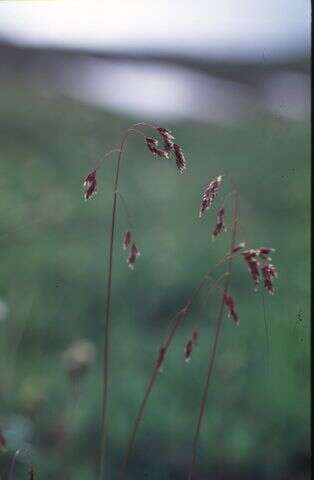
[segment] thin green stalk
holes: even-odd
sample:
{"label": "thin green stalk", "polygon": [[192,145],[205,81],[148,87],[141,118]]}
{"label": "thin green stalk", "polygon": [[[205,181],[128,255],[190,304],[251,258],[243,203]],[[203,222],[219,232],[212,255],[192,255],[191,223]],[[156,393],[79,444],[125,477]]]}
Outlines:
{"label": "thin green stalk", "polygon": [[[100,471],[99,479],[104,480],[105,468],[105,462],[107,446],[106,436],[107,434],[107,415],[108,393],[109,362],[110,328],[111,324],[110,319],[111,306],[112,288],[113,253],[114,249],[114,242],[116,218],[118,189],[121,160],[124,147],[127,138],[130,133],[136,133],[145,137],[144,133],[136,128],[138,126],[148,126],[154,128],[154,126],[143,123],[138,123],[129,128],[124,135],[119,149],[114,149],[107,153],[104,158],[117,150],[119,152],[114,183],[113,202],[110,235],[109,262],[107,288],[107,298],[105,316],[105,335],[103,357],[103,383],[102,406],[101,431],[101,448]],[[99,163],[96,168],[101,164]]]}
{"label": "thin green stalk", "polygon": [[196,430],[193,441],[192,454],[192,460],[189,473],[189,480],[192,480],[193,474],[195,468],[197,449],[200,432],[202,421],[204,415],[210,381],[216,356],[218,342],[222,324],[224,309],[224,295],[228,292],[230,281],[233,258],[232,252],[235,245],[237,225],[238,207],[238,197],[236,193],[235,201],[233,219],[233,228],[228,265],[227,273],[218,314],[216,325],[216,329],[211,353],[209,357],[209,363],[202,397],[200,407]]}
{"label": "thin green stalk", "polygon": [[145,391],[144,397],[142,401],[135,420],[134,424],[128,444],[126,452],[123,461],[121,472],[119,477],[121,480],[124,476],[134,444],[136,435],[142,418],[143,418],[144,413],[149,396],[154,385],[157,377],[159,373],[158,365],[154,365],[154,369],[148,384]]}
{"label": "thin green stalk", "polygon": [[107,446],[106,438],[107,432],[107,414],[108,392],[109,360],[109,346],[110,328],[111,324],[110,319],[111,307],[112,285],[113,255],[117,205],[117,199],[119,179],[120,168],[123,149],[128,135],[132,130],[128,129],[125,133],[120,146],[115,175],[112,213],[110,235],[109,261],[107,288],[107,298],[105,316],[105,332],[103,358],[103,383],[102,406],[101,431],[101,448],[100,471],[100,480],[103,480],[105,471],[105,461]]}
{"label": "thin green stalk", "polygon": [[[134,444],[136,435],[141,421],[143,417],[147,402],[153,387],[157,379],[160,368],[160,364],[156,362],[151,376],[146,388],[145,393],[136,417],[123,461],[121,469],[120,480],[124,477],[129,460]],[[168,334],[161,347],[164,349],[163,357],[163,361],[175,335],[175,334],[183,319],[187,314],[191,306],[194,299],[205,284],[208,279],[212,280],[209,274],[213,269],[212,267],[203,277],[201,281],[194,291],[184,308],[177,312],[172,319],[172,325]],[[212,283],[216,286],[220,283],[218,282],[227,274],[223,274],[219,279]],[[226,260],[221,260],[214,268],[222,264]]]}

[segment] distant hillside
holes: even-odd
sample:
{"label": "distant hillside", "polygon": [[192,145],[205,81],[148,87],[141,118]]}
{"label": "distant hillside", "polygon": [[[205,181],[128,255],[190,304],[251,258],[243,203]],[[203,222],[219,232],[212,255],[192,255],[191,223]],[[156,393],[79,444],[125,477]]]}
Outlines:
{"label": "distant hillside", "polygon": [[258,84],[272,72],[286,70],[309,74],[310,70],[310,59],[305,57],[291,57],[276,61],[270,60],[265,56],[255,61],[249,61],[241,59],[221,59],[217,58],[203,59],[190,56],[158,54],[139,51],[133,53],[122,51],[84,49],[30,46],[20,46],[0,39],[0,55],[1,59],[0,72],[7,75],[14,72],[24,75],[35,70],[44,75],[57,75],[59,71],[63,69],[65,63],[82,61],[93,58],[115,61],[142,62],[161,62],[181,66],[220,78],[252,86]]}

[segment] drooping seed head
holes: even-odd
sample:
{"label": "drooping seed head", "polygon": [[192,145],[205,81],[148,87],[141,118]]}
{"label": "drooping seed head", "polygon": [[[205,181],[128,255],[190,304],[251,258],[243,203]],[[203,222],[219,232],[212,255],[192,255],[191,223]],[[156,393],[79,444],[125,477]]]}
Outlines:
{"label": "drooping seed head", "polygon": [[158,147],[158,140],[156,138],[152,137],[146,137],[146,142],[149,149],[153,154],[154,152],[154,148],[157,147]]}
{"label": "drooping seed head", "polygon": [[173,149],[174,145],[174,137],[171,132],[167,129],[162,127],[158,127],[157,130],[161,136],[163,140],[164,144],[164,147],[167,152],[169,152]]}
{"label": "drooping seed head", "polygon": [[127,231],[124,236],[123,243],[123,248],[125,251],[129,247],[131,240],[131,232],[129,231]]}
{"label": "drooping seed head", "polygon": [[156,156],[156,155],[160,157],[168,158],[169,156],[168,152],[158,147],[158,140],[152,137],[148,137],[147,136],[146,141],[147,146],[153,155]]}
{"label": "drooping seed head", "polygon": [[274,276],[276,275],[276,271],[274,267],[269,263],[271,260],[269,256],[269,253],[276,251],[272,248],[268,247],[262,247],[258,249],[251,249],[244,251],[241,253],[248,267],[248,269],[255,285],[254,291],[257,291],[260,278],[260,264],[257,258],[261,258],[262,260],[267,262],[261,269],[264,281],[265,286],[269,292],[269,293],[273,293],[274,290],[272,286],[271,278],[269,278],[269,273],[273,272]]}
{"label": "drooping seed head", "polygon": [[260,279],[260,273],[259,269],[260,265],[257,258],[257,251],[253,249],[249,250],[247,250],[241,253],[246,263],[254,284],[254,290],[256,291],[258,290],[258,286]]}
{"label": "drooping seed head", "polygon": [[212,239],[215,240],[217,236],[221,233],[226,231],[225,222],[225,212],[224,208],[220,208],[218,211],[217,217],[217,221],[212,235]]}
{"label": "drooping seed head", "polygon": [[186,168],[186,162],[184,154],[180,145],[176,144],[174,144],[173,147],[176,161],[176,165],[178,170],[180,174],[184,173],[184,171]]}
{"label": "drooping seed head", "polygon": [[257,291],[260,278],[260,274],[259,270],[260,264],[255,258],[251,258],[253,259],[247,261],[248,269],[250,273],[255,286],[254,285],[254,290]]}
{"label": "drooping seed head", "polygon": [[140,252],[138,248],[134,242],[131,247],[130,255],[129,256],[127,260],[128,265],[131,270],[135,269],[134,268],[134,265],[136,261],[136,259],[140,256]]}
{"label": "drooping seed head", "polygon": [[91,197],[97,193],[97,192],[97,191],[96,170],[91,171],[84,180],[83,187],[84,185],[84,195],[85,201],[86,201],[91,198]]}
{"label": "drooping seed head", "polygon": [[274,294],[274,291],[273,280],[276,276],[277,278],[277,272],[275,266],[267,262],[262,268],[262,273],[265,287],[270,294]]}
{"label": "drooping seed head", "polygon": [[202,195],[202,198],[199,213],[199,217],[201,217],[205,211],[211,207],[214,200],[217,195],[222,179],[222,175],[213,178],[209,183],[205,189]]}
{"label": "drooping seed head", "polygon": [[228,317],[232,317],[234,321],[238,326],[239,323],[239,319],[237,314],[235,310],[235,302],[233,298],[229,294],[225,293],[224,296],[224,303],[227,309],[228,313]]}
{"label": "drooping seed head", "polygon": [[171,131],[163,127],[158,127],[157,130],[162,137],[163,139],[168,138],[170,140],[174,140],[175,137],[173,135]]}

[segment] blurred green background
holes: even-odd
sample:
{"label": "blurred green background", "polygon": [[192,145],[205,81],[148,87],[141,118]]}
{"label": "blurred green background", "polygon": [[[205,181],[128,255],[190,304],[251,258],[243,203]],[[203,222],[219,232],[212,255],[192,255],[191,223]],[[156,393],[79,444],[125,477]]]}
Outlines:
{"label": "blurred green background", "polygon": [[[270,329],[270,341],[266,339],[262,292],[254,293],[246,267],[239,260],[235,264],[230,287],[241,320],[238,328],[225,316],[224,324],[203,424],[198,459],[197,479],[283,479],[303,480],[309,478],[309,121],[286,120],[272,115],[251,115],[233,128],[193,122],[167,123],[186,153],[188,169],[181,177],[172,162],[152,158],[140,137],[131,136],[123,159],[120,188],[131,214],[134,234],[142,253],[133,272],[128,269],[121,241],[128,224],[121,202],[119,206],[114,260],[109,415],[109,478],[116,478],[131,427],[171,315],[183,306],[206,270],[216,263],[227,250],[229,237],[226,233],[213,243],[210,238],[216,216],[211,210],[200,221],[197,217],[201,191],[211,177],[221,173],[231,174],[240,191],[240,225],[238,240],[247,242],[247,247],[270,246],[276,249],[272,259],[279,272],[274,297],[264,293],[266,323]],[[65,479],[88,480],[96,478],[99,454],[101,380],[101,355],[103,343],[105,292],[115,156],[104,161],[98,176],[98,193],[90,202],[83,202],[82,180],[104,153],[118,144],[124,131],[133,121],[17,81],[2,82],[0,94],[0,178],[1,200],[0,248],[2,279],[0,287],[0,405],[0,424],[7,441],[7,450],[0,453],[1,478],[6,480],[14,450],[24,448],[16,465],[15,478],[26,479],[27,463],[34,462],[38,479]],[[177,335],[151,397],[137,439],[128,474],[129,479],[182,479],[187,469],[218,307],[218,294],[207,299],[206,290],[199,297]],[[183,347],[196,324],[199,332],[199,344],[189,365],[183,361]],[[225,181],[216,205],[231,188]],[[75,357],[82,361],[82,369],[75,375]],[[231,197],[226,206],[230,221]]]}

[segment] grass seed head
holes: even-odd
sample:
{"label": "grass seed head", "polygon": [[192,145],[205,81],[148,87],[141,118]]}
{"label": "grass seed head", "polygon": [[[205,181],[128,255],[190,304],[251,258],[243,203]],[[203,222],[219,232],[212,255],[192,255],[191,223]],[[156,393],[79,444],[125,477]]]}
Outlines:
{"label": "grass seed head", "polygon": [[272,283],[272,278],[277,275],[276,271],[274,266],[270,264],[271,258],[270,260],[269,253],[276,251],[272,248],[268,247],[262,247],[258,249],[250,249],[242,252],[242,255],[248,267],[249,272],[253,280],[255,286],[254,290],[257,291],[260,278],[260,263],[257,258],[259,258],[266,262],[261,269],[264,282],[264,285],[271,295],[275,292]]}
{"label": "grass seed head", "polygon": [[217,217],[217,221],[212,235],[212,239],[215,240],[217,236],[221,233],[226,231],[225,222],[225,212],[224,208],[220,208],[218,211]]}
{"label": "grass seed head", "polygon": [[232,296],[226,293],[224,295],[224,302],[228,312],[228,317],[232,317],[235,323],[238,324],[239,324],[239,319],[237,314],[235,310],[235,302]]}
{"label": "grass seed head", "polygon": [[168,152],[172,151],[174,147],[174,141],[173,143],[174,137],[171,132],[167,129],[162,127],[158,127],[157,130],[161,137],[162,137],[164,144],[164,149]]}
{"label": "grass seed head", "polygon": [[200,206],[199,213],[199,217],[201,217],[205,211],[209,209],[212,205],[214,200],[217,195],[222,179],[222,175],[213,178],[209,183],[205,189],[202,195],[201,205]]}
{"label": "grass seed head", "polygon": [[131,232],[129,231],[127,231],[124,236],[123,243],[123,248],[125,251],[129,247],[131,240]]}
{"label": "grass seed head", "polygon": [[254,290],[257,292],[260,279],[260,269],[259,271],[260,264],[257,258],[258,254],[258,250],[251,249],[243,252],[242,251],[242,255],[246,263],[254,284]]}
{"label": "grass seed head", "polygon": [[276,269],[273,265],[268,262],[261,268],[265,287],[269,293],[269,294],[273,295],[274,293],[273,278],[277,277],[277,273]]}
{"label": "grass seed head", "polygon": [[186,160],[184,154],[180,145],[176,144],[174,144],[173,147],[174,152],[176,161],[176,165],[179,172],[181,175],[186,169]]}
{"label": "grass seed head", "polygon": [[156,156],[167,158],[169,157],[169,156],[168,152],[160,148],[159,148],[157,139],[156,139],[153,137],[147,137],[146,139],[146,143],[148,148],[153,155]]}
{"label": "grass seed head", "polygon": [[132,243],[130,254],[127,260],[128,265],[131,270],[135,269],[134,268],[135,263],[137,259],[140,255],[141,254],[138,248],[134,242]]}
{"label": "grass seed head", "polygon": [[94,170],[88,174],[84,180],[83,187],[84,185],[84,195],[85,201],[86,201],[91,198],[91,197],[97,193],[97,192],[97,191],[96,170]]}

